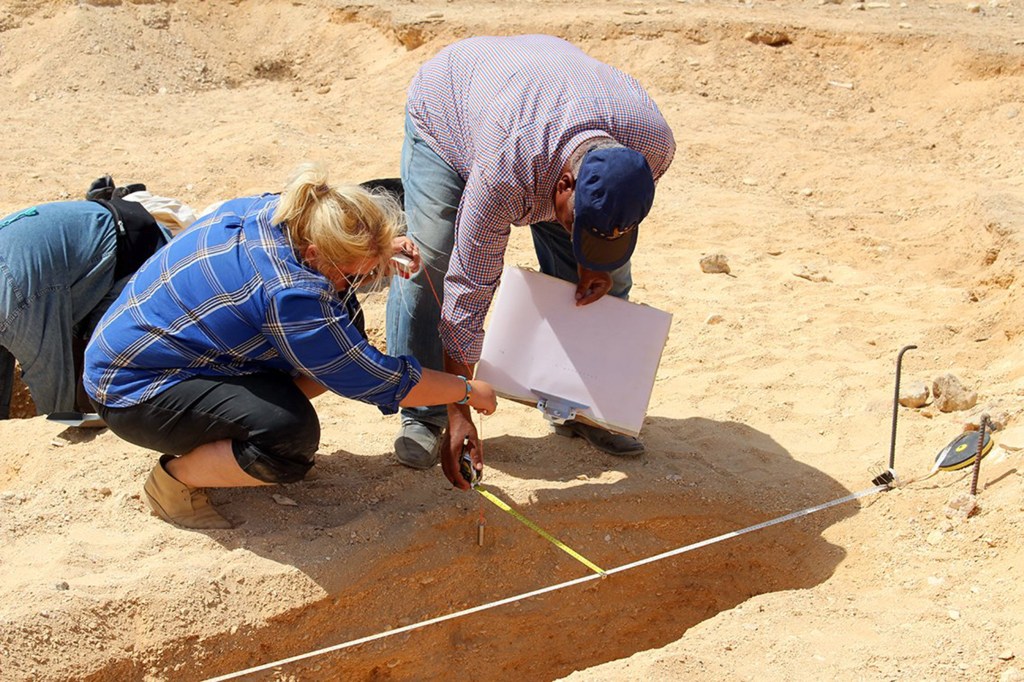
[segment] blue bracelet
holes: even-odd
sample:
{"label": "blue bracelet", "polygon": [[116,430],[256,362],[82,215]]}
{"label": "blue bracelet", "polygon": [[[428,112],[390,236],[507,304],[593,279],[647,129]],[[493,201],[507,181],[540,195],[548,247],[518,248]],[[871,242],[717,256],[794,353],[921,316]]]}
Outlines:
{"label": "blue bracelet", "polygon": [[463,399],[456,402],[455,404],[463,405],[468,403],[470,399],[471,389],[471,385],[464,375],[456,375],[465,382],[466,393]]}

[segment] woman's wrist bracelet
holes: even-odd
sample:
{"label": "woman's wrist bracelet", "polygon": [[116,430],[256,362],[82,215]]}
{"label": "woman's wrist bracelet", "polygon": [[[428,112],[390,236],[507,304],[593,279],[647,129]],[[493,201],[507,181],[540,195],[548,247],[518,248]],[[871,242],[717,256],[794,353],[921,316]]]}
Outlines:
{"label": "woman's wrist bracelet", "polygon": [[465,394],[463,398],[455,403],[456,404],[463,405],[468,403],[470,399],[471,391],[471,385],[469,381],[465,376],[461,375],[456,375],[465,382]]}

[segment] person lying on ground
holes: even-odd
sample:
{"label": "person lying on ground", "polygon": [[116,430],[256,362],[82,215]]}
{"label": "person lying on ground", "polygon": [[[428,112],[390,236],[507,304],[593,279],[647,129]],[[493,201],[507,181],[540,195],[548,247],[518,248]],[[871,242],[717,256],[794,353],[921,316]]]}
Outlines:
{"label": "person lying on ground", "polygon": [[387,415],[400,407],[461,403],[488,415],[496,409],[496,397],[490,384],[423,368],[414,356],[388,356],[371,346],[354,321],[360,316],[354,289],[383,283],[396,269],[391,257],[405,252],[419,268],[419,253],[401,233],[402,217],[400,206],[386,193],[373,194],[359,187],[329,186],[323,167],[304,163],[281,193],[231,199],[184,231],[136,274],[99,324],[86,350],[85,387],[96,409],[115,434],[132,443],[163,453],[143,486],[144,498],[154,513],[165,520],[187,528],[227,528],[233,525],[211,506],[203,488],[265,485],[300,481],[312,467],[320,436],[320,423],[310,399],[326,390],[378,406]]}
{"label": "person lying on ground", "polygon": [[[554,36],[472,37],[448,46],[423,65],[409,87],[401,167],[408,234],[421,252],[424,267],[414,278],[392,282],[387,305],[387,346],[392,352],[413,354],[427,366],[471,377],[483,344],[483,324],[502,271],[511,225],[530,225],[541,272],[575,283],[577,305],[588,305],[606,294],[626,298],[631,287],[630,258],[636,243],[639,223],[647,216],[653,201],[656,181],[668,170],[676,148],[672,132],[656,105],[636,80]],[[457,464],[464,438],[469,436],[475,461],[479,462],[477,433],[463,405],[445,408],[404,409],[395,448],[399,461],[414,468],[431,468],[443,453],[442,464],[451,482],[466,489]],[[600,450],[617,456],[636,456],[645,450],[640,440],[571,420],[559,434],[583,437]]]}

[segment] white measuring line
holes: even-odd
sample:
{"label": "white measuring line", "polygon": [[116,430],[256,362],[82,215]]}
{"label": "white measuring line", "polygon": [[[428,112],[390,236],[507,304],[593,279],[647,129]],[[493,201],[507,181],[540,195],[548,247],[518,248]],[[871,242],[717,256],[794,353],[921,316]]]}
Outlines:
{"label": "white measuring line", "polygon": [[[445,621],[454,619],[590,581],[605,578],[600,574],[592,573],[583,577],[463,610],[346,642],[209,679],[204,682],[221,682],[265,670],[407,632]],[[821,504],[787,514],[783,516],[626,564],[604,571],[607,576],[701,548],[732,538],[808,515],[889,489],[887,485],[878,485],[873,487]]]}

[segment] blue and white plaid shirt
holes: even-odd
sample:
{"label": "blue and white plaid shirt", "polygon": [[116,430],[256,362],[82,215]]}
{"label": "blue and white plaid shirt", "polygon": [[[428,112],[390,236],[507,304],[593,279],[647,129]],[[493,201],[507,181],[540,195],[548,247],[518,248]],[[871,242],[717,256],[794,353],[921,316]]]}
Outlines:
{"label": "blue and white plaid shirt", "polygon": [[407,109],[418,133],[466,182],[455,224],[455,242],[445,282],[440,334],[449,357],[472,364],[478,361],[482,344],[484,319],[501,274],[510,227],[555,220],[552,197],[555,184],[569,156],[587,139],[606,135],[645,156],[657,181],[667,170],[675,153],[674,137],[659,109],[637,81],[621,71],[592,58],[568,42],[552,36],[534,35],[513,37],[475,37],[452,44],[422,66],[409,88]]}
{"label": "blue and white plaid shirt", "polygon": [[195,376],[236,376],[271,370],[308,376],[340,395],[378,405],[383,413],[392,413],[421,376],[419,361],[409,356],[392,357],[379,352],[364,339],[350,321],[350,309],[327,278],[300,263],[280,226],[271,222],[280,197],[265,195],[231,200],[172,240],[137,272],[99,324],[86,350],[85,389],[94,400],[109,407],[127,407],[143,402],[171,386]]}

